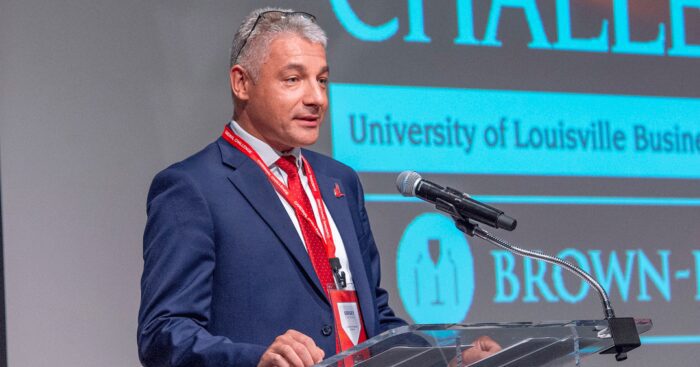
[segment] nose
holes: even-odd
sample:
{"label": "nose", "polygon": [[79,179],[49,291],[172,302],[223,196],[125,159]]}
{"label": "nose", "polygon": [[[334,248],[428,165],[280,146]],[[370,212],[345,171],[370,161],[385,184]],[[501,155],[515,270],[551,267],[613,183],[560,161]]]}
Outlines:
{"label": "nose", "polygon": [[311,80],[307,85],[306,91],[305,91],[303,103],[307,106],[316,108],[321,109],[325,107],[327,103],[327,86],[316,80]]}

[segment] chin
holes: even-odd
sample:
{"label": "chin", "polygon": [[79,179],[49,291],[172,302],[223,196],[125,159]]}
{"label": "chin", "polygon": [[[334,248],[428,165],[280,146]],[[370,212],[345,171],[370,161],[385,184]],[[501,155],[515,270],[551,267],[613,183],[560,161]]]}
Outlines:
{"label": "chin", "polygon": [[314,139],[312,140],[304,141],[301,145],[300,143],[300,147],[305,147],[310,146],[316,143],[318,139]]}
{"label": "chin", "polygon": [[314,131],[313,133],[309,133],[303,134],[299,136],[295,139],[296,146],[303,147],[315,144],[317,141],[319,137],[319,135],[318,131]]}
{"label": "chin", "polygon": [[296,146],[302,147],[306,147],[314,144],[317,142],[318,138],[316,137],[317,138],[301,139],[297,140],[297,142]]}

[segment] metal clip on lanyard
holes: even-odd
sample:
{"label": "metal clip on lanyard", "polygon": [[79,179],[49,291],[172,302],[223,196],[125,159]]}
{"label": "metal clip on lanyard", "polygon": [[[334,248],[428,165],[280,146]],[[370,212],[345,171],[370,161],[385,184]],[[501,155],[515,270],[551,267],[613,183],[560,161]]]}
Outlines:
{"label": "metal clip on lanyard", "polygon": [[347,284],[345,272],[341,270],[342,268],[339,258],[334,257],[329,259],[330,265],[335,279],[340,288],[343,289],[347,287]]}

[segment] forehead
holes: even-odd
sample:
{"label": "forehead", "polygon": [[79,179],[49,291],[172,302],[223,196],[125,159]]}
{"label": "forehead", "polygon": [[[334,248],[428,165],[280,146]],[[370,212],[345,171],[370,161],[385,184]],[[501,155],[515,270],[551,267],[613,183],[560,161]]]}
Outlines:
{"label": "forehead", "polygon": [[267,59],[262,68],[279,68],[291,63],[301,65],[312,70],[326,68],[327,65],[325,48],[322,44],[313,42],[301,37],[294,35],[284,35],[276,37],[269,43]]}

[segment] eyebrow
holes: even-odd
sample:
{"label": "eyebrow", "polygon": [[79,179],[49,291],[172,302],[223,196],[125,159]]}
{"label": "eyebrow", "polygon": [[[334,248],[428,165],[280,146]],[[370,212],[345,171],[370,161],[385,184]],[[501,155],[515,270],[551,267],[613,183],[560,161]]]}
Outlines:
{"label": "eyebrow", "polygon": [[[280,70],[283,72],[289,70],[294,70],[302,72],[306,72],[306,68],[303,64],[295,63],[291,63],[286,65]],[[329,66],[327,65],[320,69],[322,70],[318,73],[321,74],[329,72]]]}

